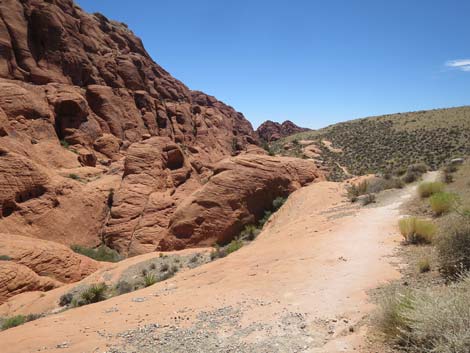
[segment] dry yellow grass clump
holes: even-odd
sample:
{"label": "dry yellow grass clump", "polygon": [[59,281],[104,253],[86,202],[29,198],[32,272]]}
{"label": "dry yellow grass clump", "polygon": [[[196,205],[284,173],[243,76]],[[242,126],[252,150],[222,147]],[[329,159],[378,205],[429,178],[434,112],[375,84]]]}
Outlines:
{"label": "dry yellow grass clump", "polygon": [[422,219],[415,217],[408,217],[400,220],[399,225],[400,232],[404,238],[406,243],[411,244],[427,243],[431,243],[436,232],[436,226],[430,221]]}

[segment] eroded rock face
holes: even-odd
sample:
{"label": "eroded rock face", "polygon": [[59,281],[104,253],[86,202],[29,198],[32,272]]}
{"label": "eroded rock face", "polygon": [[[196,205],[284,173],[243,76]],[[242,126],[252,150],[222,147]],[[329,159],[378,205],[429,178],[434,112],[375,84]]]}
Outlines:
{"label": "eroded rock face", "polygon": [[285,197],[295,190],[316,180],[321,180],[322,176],[312,162],[294,158],[264,156],[247,154],[220,162],[214,169],[214,174],[204,186],[182,202],[175,211],[170,220],[168,235],[163,238],[159,245],[162,250],[175,249],[199,245],[212,246],[215,242],[222,243],[227,243],[240,233],[244,226],[248,224],[253,224],[263,216],[265,210],[269,210],[274,199],[280,196]]}
{"label": "eroded rock face", "polygon": [[268,120],[261,124],[256,131],[259,137],[263,140],[269,142],[277,140],[300,132],[307,131],[310,129],[300,127],[288,120],[284,121],[282,124]]}
{"label": "eroded rock face", "polygon": [[[265,151],[258,147],[258,137],[243,115],[215,98],[198,91],[192,91],[154,62],[146,52],[141,42],[124,24],[109,20],[101,14],[87,14],[69,0],[6,0],[0,2],[0,177],[0,229],[8,240],[18,236],[18,241],[2,242],[6,254],[14,254],[17,272],[32,277],[20,268],[23,264],[41,278],[32,280],[39,289],[47,287],[41,274],[48,272],[55,282],[73,281],[93,270],[94,266],[76,258],[66,249],[73,244],[93,247],[103,242],[125,255],[134,255],[160,249],[172,249],[230,239],[243,223],[255,220],[275,196],[283,195],[319,177],[318,173],[304,161],[268,158]],[[195,211],[189,200],[207,193],[206,199],[227,193],[227,200],[203,201],[202,220],[192,218]],[[61,256],[42,262],[41,258],[51,253],[40,239],[65,245],[56,252]],[[23,250],[23,237],[37,238],[38,249]],[[37,265],[28,255],[40,251]],[[27,263],[20,262],[19,257],[32,260]],[[220,162],[232,156],[238,156],[231,161]],[[184,224],[191,224],[191,236]],[[210,202],[219,203],[211,211]],[[41,267],[50,262],[51,268]],[[227,222],[219,223],[222,216]]]}
{"label": "eroded rock face", "polygon": [[47,277],[63,283],[69,283],[78,281],[99,269],[99,263],[89,258],[76,253],[66,246],[50,241],[41,240],[23,236],[10,234],[0,233],[0,254],[8,257],[12,261],[16,263],[27,267],[39,276]]}
{"label": "eroded rock face", "polygon": [[10,261],[4,261],[0,260],[0,304],[4,302],[9,298],[21,293],[28,291],[47,291],[59,287],[61,283],[50,278],[40,276],[26,266]]}

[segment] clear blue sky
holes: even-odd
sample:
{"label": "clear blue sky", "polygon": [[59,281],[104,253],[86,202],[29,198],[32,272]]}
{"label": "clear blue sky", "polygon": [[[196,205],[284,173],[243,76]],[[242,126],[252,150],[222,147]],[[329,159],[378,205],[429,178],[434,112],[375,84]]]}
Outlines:
{"label": "clear blue sky", "polygon": [[278,121],[289,119],[302,126],[317,128],[336,122],[373,115],[470,104],[470,1],[464,0],[236,0],[77,0],[78,4],[87,12],[100,12],[109,18],[125,22],[142,39],[147,50],[156,62],[192,89],[201,90],[222,100],[245,114],[255,127],[267,119]]}

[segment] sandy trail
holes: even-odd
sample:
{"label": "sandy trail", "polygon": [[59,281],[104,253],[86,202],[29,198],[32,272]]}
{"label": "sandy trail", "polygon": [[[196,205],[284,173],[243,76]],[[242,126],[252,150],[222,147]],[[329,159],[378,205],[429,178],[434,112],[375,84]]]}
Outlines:
{"label": "sandy trail", "polygon": [[393,264],[393,252],[400,240],[396,227],[400,204],[415,191],[413,186],[391,193],[375,205],[363,207],[345,201],[343,185],[337,183],[321,182],[299,190],[290,196],[285,205],[274,215],[257,240],[233,254],[139,291],[113,298],[107,301],[63,312],[0,333],[1,351],[6,352],[253,352],[369,352],[366,343],[367,328],[363,320],[373,307],[366,292],[400,276]]}

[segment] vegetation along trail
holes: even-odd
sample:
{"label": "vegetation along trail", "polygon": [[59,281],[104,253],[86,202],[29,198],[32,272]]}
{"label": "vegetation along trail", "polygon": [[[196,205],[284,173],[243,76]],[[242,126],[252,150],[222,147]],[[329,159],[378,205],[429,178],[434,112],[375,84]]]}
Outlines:
{"label": "vegetation along trail", "polygon": [[327,182],[320,182],[301,189],[291,195],[282,208],[273,216],[255,241],[232,254],[136,292],[123,295],[98,303],[62,312],[0,333],[0,340],[5,352],[29,352],[33,351],[60,352],[302,352],[366,352],[373,351],[366,339],[368,315],[373,307],[366,292],[400,276],[393,264],[393,253],[401,239],[396,227],[400,204],[415,192],[415,186],[410,186],[380,195],[377,203],[366,206],[351,203],[344,197],[346,184]]}

